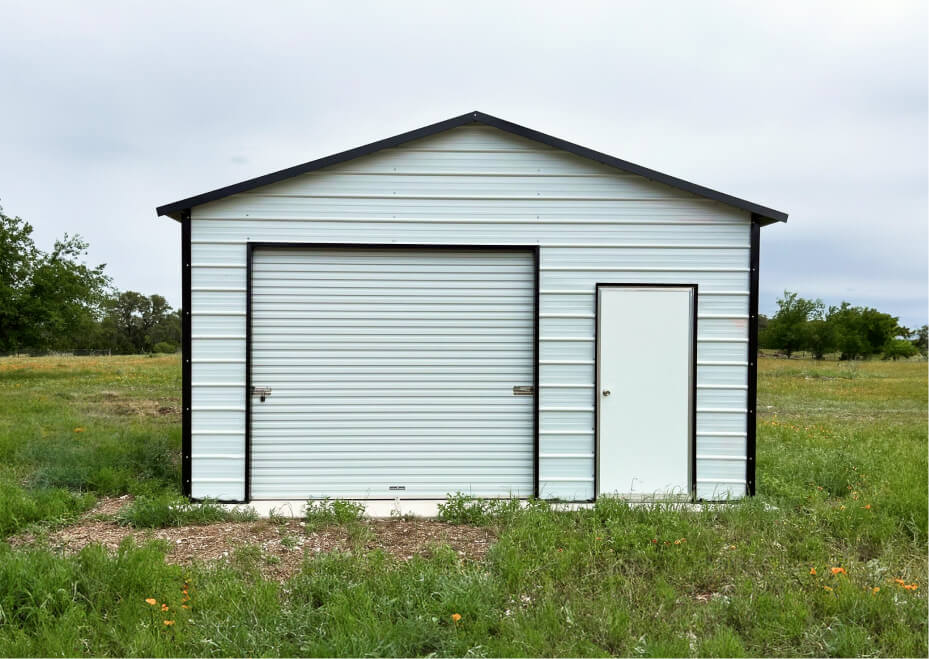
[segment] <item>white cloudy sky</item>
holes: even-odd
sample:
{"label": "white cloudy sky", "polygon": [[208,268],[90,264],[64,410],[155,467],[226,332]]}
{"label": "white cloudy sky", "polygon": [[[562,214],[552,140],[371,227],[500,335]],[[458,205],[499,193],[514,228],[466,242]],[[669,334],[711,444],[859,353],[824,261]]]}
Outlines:
{"label": "white cloudy sky", "polygon": [[34,224],[36,241],[44,248],[65,231],[80,233],[91,242],[90,261],[106,263],[119,288],[164,293],[176,306],[180,301],[179,224],[154,215],[154,206],[477,109],[719,190],[789,212],[790,222],[765,228],[762,235],[761,312],[771,312],[776,294],[786,288],[833,303],[844,299],[890,312],[912,327],[927,320],[927,11],[925,2],[741,3],[715,2],[366,2],[0,2],[0,205]]}

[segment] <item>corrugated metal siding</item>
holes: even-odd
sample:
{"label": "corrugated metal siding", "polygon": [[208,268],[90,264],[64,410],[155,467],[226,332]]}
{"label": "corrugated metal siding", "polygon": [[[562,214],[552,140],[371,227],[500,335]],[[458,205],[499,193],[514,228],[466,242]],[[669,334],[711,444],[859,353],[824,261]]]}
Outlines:
{"label": "corrugated metal siding", "polygon": [[[236,457],[244,452],[244,435],[209,435],[208,431],[241,430],[240,393],[228,386],[225,394],[196,384],[210,380],[244,382],[244,325],[245,247],[246,241],[445,244],[541,245],[540,300],[540,488],[543,496],[585,500],[593,496],[593,387],[594,285],[598,282],[698,283],[698,402],[697,423],[698,495],[707,498],[744,495],[750,220],[748,213],[728,207],[486,127],[462,127],[420,141],[195,208],[192,222],[194,401],[194,496],[242,496],[242,464],[238,464],[239,481],[232,481]],[[208,398],[224,401],[229,409],[198,411]],[[197,481],[197,475],[225,480]]]}
{"label": "corrugated metal siding", "polygon": [[530,496],[534,491],[534,406],[532,397],[513,396],[513,385],[532,385],[534,378],[535,257],[533,251],[315,248],[285,249],[259,247],[254,250],[252,270],[252,385],[272,387],[273,393],[264,403],[252,400],[252,497],[256,499],[346,498],[440,498],[455,490],[485,497]]}

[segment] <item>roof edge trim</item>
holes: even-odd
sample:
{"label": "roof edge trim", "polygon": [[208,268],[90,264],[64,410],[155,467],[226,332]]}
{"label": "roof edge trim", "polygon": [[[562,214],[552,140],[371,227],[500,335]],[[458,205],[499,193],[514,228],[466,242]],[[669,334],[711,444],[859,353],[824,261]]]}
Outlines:
{"label": "roof edge trim", "polygon": [[763,226],[776,222],[786,222],[789,214],[736,197],[614,157],[478,111],[474,111],[338,153],[277,171],[157,207],[156,212],[158,216],[167,216],[181,222],[183,212],[193,207],[350,160],[470,123],[487,125],[512,134],[548,145],[620,170],[752,213],[756,221]]}

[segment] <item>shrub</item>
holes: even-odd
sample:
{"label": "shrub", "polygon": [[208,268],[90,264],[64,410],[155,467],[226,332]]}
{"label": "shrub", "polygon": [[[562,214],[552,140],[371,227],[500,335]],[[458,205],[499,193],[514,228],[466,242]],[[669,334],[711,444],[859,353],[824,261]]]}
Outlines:
{"label": "shrub", "polygon": [[458,492],[458,493],[448,495],[446,501],[438,504],[439,519],[448,523],[459,524],[486,525],[501,520],[508,519],[521,509],[519,500],[514,498],[502,499],[484,499],[478,498]]}
{"label": "shrub", "polygon": [[155,344],[152,349],[152,352],[157,353],[172,354],[177,351],[177,346],[171,343],[162,341]]}
{"label": "shrub", "polygon": [[309,531],[331,525],[342,524],[358,521],[364,516],[364,505],[358,502],[337,499],[333,500],[327,498],[319,501],[307,501],[304,517]]}
{"label": "shrub", "polygon": [[154,496],[141,496],[117,513],[117,521],[121,524],[141,528],[160,528],[190,525],[202,525],[219,522],[234,522],[253,521],[258,518],[253,508],[228,509],[214,502],[192,503],[182,497],[172,494],[162,494]]}

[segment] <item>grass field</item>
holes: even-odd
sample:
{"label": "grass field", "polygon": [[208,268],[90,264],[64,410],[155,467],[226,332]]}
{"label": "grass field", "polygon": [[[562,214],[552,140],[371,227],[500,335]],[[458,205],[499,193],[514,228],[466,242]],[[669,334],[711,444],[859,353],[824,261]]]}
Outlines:
{"label": "grass field", "polygon": [[[178,484],[180,366],[177,357],[0,359],[0,538],[28,531],[39,539],[32,545],[0,543],[0,655],[390,655],[529,656],[533,655],[732,656],[748,655],[927,656],[927,371],[925,363],[842,363],[763,359],[759,367],[758,497],[697,513],[628,507],[616,501],[601,501],[591,510],[564,514],[537,502],[523,510],[459,500],[446,511],[447,521],[489,525],[498,540],[482,558],[470,560],[441,545],[408,561],[349,542],[353,551],[310,553],[296,574],[284,582],[263,578],[261,548],[245,548],[225,560],[187,566],[165,563],[165,543],[124,544],[113,554],[94,544],[72,555],[44,547],[43,534],[72,522],[103,496],[136,494],[136,507],[122,516],[125,523],[160,525],[184,522],[165,515]],[[329,523],[345,525],[350,539],[370,532],[346,507],[314,513],[305,533]],[[208,511],[182,513],[204,523],[220,518]]]}

